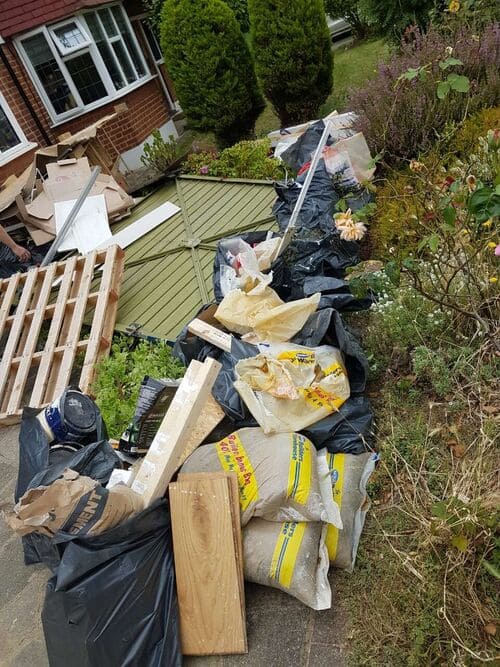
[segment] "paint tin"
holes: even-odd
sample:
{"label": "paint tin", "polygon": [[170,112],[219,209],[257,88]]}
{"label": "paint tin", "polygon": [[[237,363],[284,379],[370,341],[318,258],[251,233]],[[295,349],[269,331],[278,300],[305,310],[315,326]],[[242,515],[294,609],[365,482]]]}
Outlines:
{"label": "paint tin", "polygon": [[91,398],[74,388],[68,387],[63,394],[50,405],[39,413],[38,418],[50,442],[65,442],[90,443],[97,441],[97,433],[100,416],[99,410]]}

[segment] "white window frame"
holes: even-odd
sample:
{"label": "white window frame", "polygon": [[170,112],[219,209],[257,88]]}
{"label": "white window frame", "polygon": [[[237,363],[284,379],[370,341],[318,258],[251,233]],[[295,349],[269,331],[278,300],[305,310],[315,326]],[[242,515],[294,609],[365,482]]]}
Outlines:
{"label": "white window frame", "polygon": [[[65,20],[49,26],[45,25],[32,30],[21,35],[14,40],[16,49],[24,65],[29,73],[34,85],[47,110],[54,127],[71,119],[85,114],[129,93],[157,76],[151,74],[128,16],[121,3],[111,3],[69,16]],[[26,39],[40,33],[44,35],[53,56],[76,103],[76,107],[60,114],[56,113],[48,96],[22,43]],[[114,85],[98,49],[85,18],[87,13],[92,13],[96,16],[113,53],[112,41],[121,40],[132,70],[138,78],[133,82],[129,84],[118,59],[115,55],[116,63],[126,85],[117,90]],[[79,53],[89,53],[107,92],[106,96],[90,104],[85,105],[64,63]],[[119,7],[141,60],[145,74],[140,75],[134,64],[111,11],[110,13],[118,33],[115,37],[109,38],[97,12],[102,9],[108,9],[115,6]],[[71,21],[75,21],[83,26],[85,35],[89,37],[89,43],[70,50],[67,55],[62,56],[56,45],[57,37],[52,37],[50,30]]]}
{"label": "white window frame", "polygon": [[[143,38],[145,41],[151,57],[157,65],[164,65],[164,59],[163,55],[158,59],[155,58],[151,45],[147,36],[145,27],[143,22],[147,21],[147,16],[146,14],[141,17],[137,18]],[[162,52],[161,46],[156,37],[156,36],[150,26],[148,26],[151,33],[161,54]]]}
{"label": "white window frame", "polygon": [[37,144],[33,142],[29,142],[14,115],[3,94],[0,91],[0,106],[5,114],[13,129],[19,139],[19,143],[4,152],[0,151],[0,166],[4,165],[20,155],[37,146]]}
{"label": "white window frame", "polygon": [[[78,16],[75,16],[47,27],[53,41],[56,45],[56,47],[62,57],[64,57],[81,50],[88,48],[92,41],[86,29],[82,24]],[[64,47],[56,33],[56,30],[73,22],[78,28],[85,39],[85,42],[73,47]]]}

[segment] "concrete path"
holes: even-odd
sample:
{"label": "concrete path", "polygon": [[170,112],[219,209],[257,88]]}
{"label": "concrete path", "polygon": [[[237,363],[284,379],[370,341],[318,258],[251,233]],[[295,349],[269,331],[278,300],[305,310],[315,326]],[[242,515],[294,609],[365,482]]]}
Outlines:
{"label": "concrete path", "polygon": [[[224,666],[261,667],[345,667],[343,640],[345,636],[345,624],[341,601],[334,599],[334,609],[316,613],[293,598],[273,589],[247,584],[246,589],[247,622],[249,653],[243,656],[186,659],[185,664],[190,667],[220,667]],[[0,667],[47,667],[48,663],[40,618],[46,583],[50,572],[43,566],[24,566],[20,539],[9,530],[0,518]],[[0,429],[0,506],[11,507],[17,472],[18,428]],[[101,667],[121,667],[111,665]]]}

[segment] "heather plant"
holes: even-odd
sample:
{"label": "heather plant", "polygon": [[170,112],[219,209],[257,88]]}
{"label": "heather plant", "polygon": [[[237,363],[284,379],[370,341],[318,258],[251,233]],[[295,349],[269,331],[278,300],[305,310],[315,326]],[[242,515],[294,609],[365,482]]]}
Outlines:
{"label": "heather plant", "polygon": [[[500,72],[498,66],[500,55],[500,24],[491,24],[478,35],[473,35],[464,26],[451,34],[442,34],[432,27],[426,34],[415,28],[407,33],[400,50],[386,63],[380,65],[377,75],[363,88],[350,91],[349,106],[360,115],[358,126],[364,134],[373,153],[382,153],[386,165],[398,165],[435,147],[436,141],[447,139],[455,125],[464,121],[469,115],[483,108],[497,105],[500,97]],[[459,85],[468,79],[468,91],[443,86],[450,76]],[[458,63],[443,71],[443,63],[450,60]],[[408,72],[418,72],[418,76],[409,77]]]}

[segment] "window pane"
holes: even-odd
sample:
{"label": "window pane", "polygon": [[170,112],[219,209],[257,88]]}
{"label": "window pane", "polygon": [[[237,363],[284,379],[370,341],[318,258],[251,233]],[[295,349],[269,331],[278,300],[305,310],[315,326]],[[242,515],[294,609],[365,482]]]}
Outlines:
{"label": "window pane", "polygon": [[65,50],[73,49],[72,48],[85,45],[88,41],[78,26],[75,22],[70,22],[53,30],[53,33],[59,42],[59,46],[63,47],[60,50],[63,54]]}
{"label": "window pane", "polygon": [[155,35],[147,19],[142,19],[141,23],[143,27],[145,35],[152,52],[153,56],[156,61],[162,60],[163,56],[159,45]]}
{"label": "window pane", "polygon": [[80,95],[84,104],[90,104],[108,95],[104,85],[99,75],[90,53],[86,52],[82,54],[65,60],[65,64]]}
{"label": "window pane", "polygon": [[117,6],[111,7],[111,9],[123,39],[126,45],[129,54],[139,75],[143,77],[146,73],[134,39],[124,18],[121,8]]}
{"label": "window pane", "polygon": [[2,107],[0,105],[0,152],[4,152],[22,143]]}
{"label": "window pane", "polygon": [[22,41],[23,46],[48,97],[56,113],[60,114],[68,110],[76,108],[77,104],[53,55],[43,34],[39,33]]}
{"label": "window pane", "polygon": [[131,83],[137,80],[137,76],[130,63],[121,40],[115,41],[117,42],[112,42],[112,46],[115,53],[118,59],[127,79],[128,83]]}
{"label": "window pane", "polygon": [[86,14],[85,18],[89,27],[92,36],[94,40],[108,72],[116,89],[119,90],[125,86],[125,81],[118,67],[113,53],[98,21],[94,13],[90,14]]}
{"label": "window pane", "polygon": [[111,16],[109,9],[103,9],[98,11],[99,16],[103,24],[104,28],[106,32],[109,37],[117,36],[118,34],[114,23]]}

